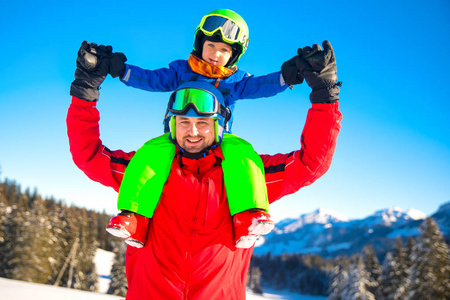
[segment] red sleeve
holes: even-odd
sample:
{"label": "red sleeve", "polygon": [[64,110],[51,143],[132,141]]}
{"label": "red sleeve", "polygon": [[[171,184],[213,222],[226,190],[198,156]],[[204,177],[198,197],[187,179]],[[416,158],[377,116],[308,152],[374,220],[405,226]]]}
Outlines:
{"label": "red sleeve", "polygon": [[73,97],[72,102],[69,108],[67,118],[67,129],[71,154],[75,163],[89,178],[102,184],[111,187],[118,192],[125,169],[135,152],[131,152],[127,153],[120,150],[112,151],[103,145],[100,139],[99,124],[100,117],[96,106],[96,102],[89,102]]}
{"label": "red sleeve", "polygon": [[309,185],[319,178],[329,169],[335,149],[337,137],[340,131],[342,116],[339,110],[338,103],[332,104],[313,104],[311,109],[308,112],[306,122],[300,139],[301,149],[287,154],[265,155],[261,155],[265,168],[269,202],[271,203],[281,198],[286,195],[294,193],[303,187]]}

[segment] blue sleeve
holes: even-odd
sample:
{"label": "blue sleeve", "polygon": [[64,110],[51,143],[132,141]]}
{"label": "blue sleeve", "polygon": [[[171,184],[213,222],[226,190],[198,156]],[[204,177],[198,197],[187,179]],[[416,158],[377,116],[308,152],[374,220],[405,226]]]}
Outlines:
{"label": "blue sleeve", "polygon": [[147,70],[133,65],[125,64],[126,67],[125,74],[121,80],[125,85],[136,88],[149,91],[156,92],[162,92],[173,91],[178,87],[179,83],[178,77],[177,66],[176,62],[174,62],[169,65],[169,68],[162,68],[154,70]]}
{"label": "blue sleeve", "polygon": [[281,70],[277,72],[262,76],[251,76],[245,75],[243,79],[236,83],[231,94],[235,95],[234,96],[235,100],[242,99],[253,99],[265,97],[270,97],[284,91],[289,86],[283,81],[281,74]]}

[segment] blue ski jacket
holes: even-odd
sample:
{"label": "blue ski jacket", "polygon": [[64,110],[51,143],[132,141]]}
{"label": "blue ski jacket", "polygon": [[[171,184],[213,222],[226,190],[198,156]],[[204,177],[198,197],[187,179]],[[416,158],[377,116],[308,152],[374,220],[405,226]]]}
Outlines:
{"label": "blue ski jacket", "polygon": [[[176,60],[169,64],[169,68],[162,68],[154,70],[146,70],[136,66],[125,64],[126,68],[125,73],[121,80],[125,84],[132,87],[154,92],[168,92],[173,91],[182,84],[189,81],[205,81],[213,84],[217,84],[217,79],[204,76],[192,71],[187,60]],[[225,104],[233,111],[237,100],[242,99],[253,99],[273,96],[285,90],[288,86],[284,81],[280,71],[262,76],[253,76],[238,69],[235,73],[228,77],[220,79],[217,87],[223,95],[225,100]],[[230,123],[233,123],[231,118]]]}

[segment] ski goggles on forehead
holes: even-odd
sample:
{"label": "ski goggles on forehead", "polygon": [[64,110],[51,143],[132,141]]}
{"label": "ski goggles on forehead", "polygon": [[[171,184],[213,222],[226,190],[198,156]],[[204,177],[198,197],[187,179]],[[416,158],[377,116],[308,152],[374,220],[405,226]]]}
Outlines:
{"label": "ski goggles on forehead", "polygon": [[214,15],[210,15],[203,18],[199,26],[205,34],[211,36],[219,30],[223,31],[222,32],[222,36],[225,42],[230,43],[234,43],[239,42],[246,48],[248,44],[249,39],[244,34],[239,25],[232,20],[222,16]]}
{"label": "ski goggles on forehead", "polygon": [[227,111],[226,107],[219,103],[216,97],[211,93],[207,91],[196,88],[185,88],[174,92],[170,97],[168,110],[176,115],[186,115],[190,109],[193,109],[199,117],[210,117],[216,114],[220,114],[227,120]]}

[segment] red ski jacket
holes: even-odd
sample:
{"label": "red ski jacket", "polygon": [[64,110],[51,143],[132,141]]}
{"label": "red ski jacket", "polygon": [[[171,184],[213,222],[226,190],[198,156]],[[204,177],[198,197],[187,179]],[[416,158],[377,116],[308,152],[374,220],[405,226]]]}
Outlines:
{"label": "red ski jacket", "polygon": [[[223,174],[220,162],[223,157],[219,146],[212,150],[205,157],[198,159],[189,159],[177,154],[172,164],[172,169],[153,217],[150,222],[146,246],[140,249],[128,247],[126,257],[126,264],[128,287],[127,300],[158,299],[205,299],[210,300],[221,299],[245,299],[245,288],[250,260],[253,249],[237,249],[233,242],[232,220],[228,206],[223,180]],[[312,183],[327,171],[330,166],[340,128],[341,114],[338,109],[338,103],[332,104],[313,104],[308,113],[301,139],[301,149],[287,154],[261,155],[265,170],[269,202],[271,203]],[[94,103],[74,98],[68,112],[67,121],[70,148],[75,164],[91,179],[113,188],[118,192],[125,169],[135,152],[113,151],[104,146],[100,140],[99,125],[99,113]]]}

